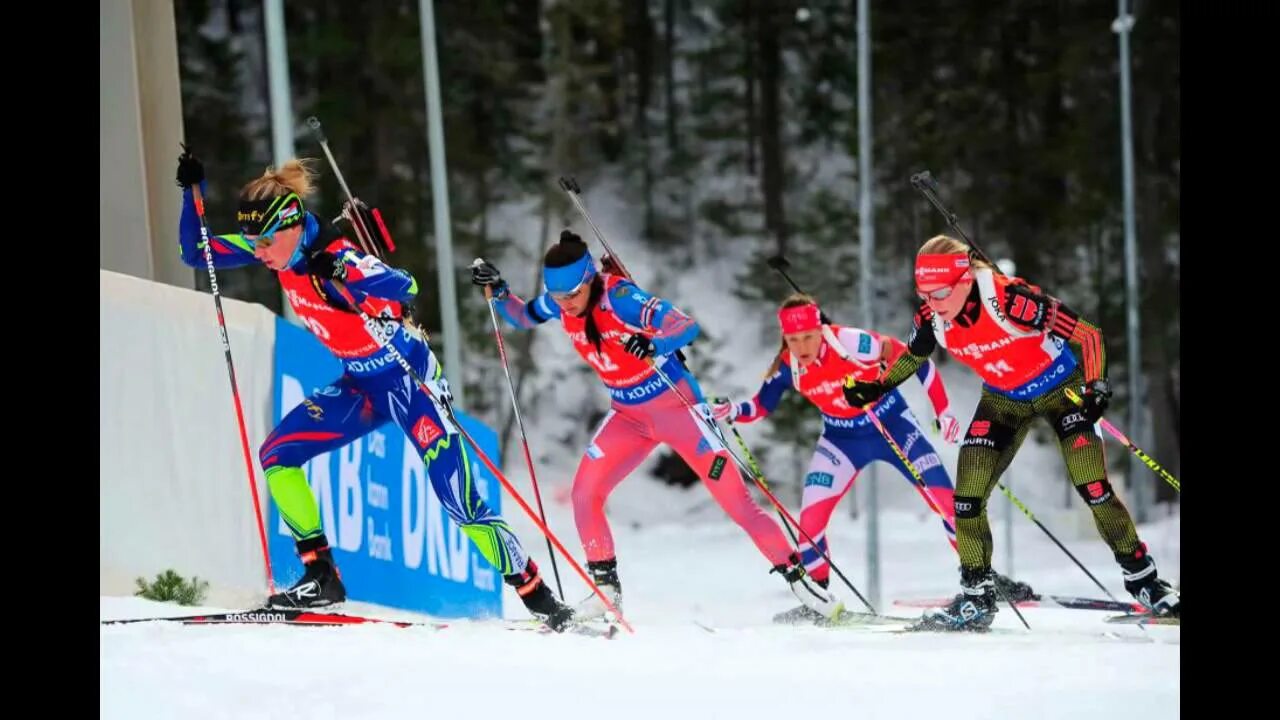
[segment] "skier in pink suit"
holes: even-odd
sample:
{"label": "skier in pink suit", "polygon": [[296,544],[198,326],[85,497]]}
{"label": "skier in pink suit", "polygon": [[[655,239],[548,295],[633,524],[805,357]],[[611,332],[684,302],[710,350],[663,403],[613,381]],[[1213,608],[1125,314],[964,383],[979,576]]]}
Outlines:
{"label": "skier in pink suit", "polygon": [[[778,525],[754,502],[720,437],[707,426],[714,423],[697,383],[676,353],[700,334],[698,323],[666,301],[643,291],[627,278],[612,272],[607,257],[604,271],[598,271],[584,241],[567,229],[544,256],[545,292],[528,303],[511,293],[496,267],[484,261],[472,266],[473,284],[490,287],[498,311],[514,328],[527,329],[557,318],[580,356],[592,366],[611,395],[611,407],[588,445],[571,487],[575,520],[594,582],[620,607],[621,593],[614,542],[603,507],[609,495],[661,442],[671,447],[684,459],[723,509],[750,537],[775,571],[782,575],[803,604],[831,619],[843,609],[843,603],[808,577],[803,564]],[[580,619],[602,615],[606,609],[594,594],[576,608]],[[662,377],[657,368],[708,422],[700,422]]]}

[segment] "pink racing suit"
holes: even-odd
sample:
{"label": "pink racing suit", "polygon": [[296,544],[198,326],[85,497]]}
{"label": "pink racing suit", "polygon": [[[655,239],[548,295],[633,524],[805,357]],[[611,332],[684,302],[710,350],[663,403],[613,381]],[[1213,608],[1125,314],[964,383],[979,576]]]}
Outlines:
{"label": "pink racing suit", "polygon": [[[753,501],[721,438],[702,423],[654,370],[659,367],[684,397],[714,426],[700,389],[674,353],[697,336],[699,328],[693,320],[666,301],[642,291],[629,280],[604,272],[599,277],[602,288],[589,313],[600,341],[593,344],[586,331],[586,317],[563,316],[548,292],[528,303],[504,290],[495,306],[512,326],[526,329],[558,317],[577,350],[599,376],[612,397],[611,408],[591,440],[573,481],[572,494],[576,524],[589,562],[615,558],[613,539],[603,507],[609,495],[660,443],[668,445],[685,460],[730,517],[745,530],[772,566],[788,564],[792,549],[781,527]],[[623,340],[635,332],[651,337],[654,345],[653,365],[624,351]]]}

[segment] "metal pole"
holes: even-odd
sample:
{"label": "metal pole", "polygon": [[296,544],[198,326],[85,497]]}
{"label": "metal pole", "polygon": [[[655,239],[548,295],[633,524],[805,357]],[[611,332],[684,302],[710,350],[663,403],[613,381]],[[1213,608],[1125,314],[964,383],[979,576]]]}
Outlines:
{"label": "metal pole", "polygon": [[[869,33],[870,27],[868,0],[858,0],[857,28],[858,112],[858,171],[860,236],[860,302],[863,309],[865,328],[872,329],[875,325],[872,285],[875,235],[872,202],[872,146],[870,80],[871,66]],[[872,605],[880,606],[880,564],[878,498],[876,469],[874,464],[867,469],[867,515],[868,591]]]}
{"label": "metal pole", "polygon": [[445,368],[452,373],[457,382],[449,387],[458,407],[465,407],[463,371],[460,355],[463,339],[459,329],[447,181],[433,4],[433,0],[420,0],[420,24],[423,55],[428,131],[428,141],[436,243],[440,305],[445,343]]}
{"label": "metal pole", "polygon": [[[273,164],[278,168],[294,155],[294,120],[291,105],[290,79],[287,62],[287,50],[283,6],[283,0],[264,0],[264,30],[266,45]],[[285,318],[296,325],[300,322],[293,310],[282,287],[281,292],[283,310]]]}
{"label": "metal pole", "polygon": [[[1138,443],[1143,442],[1143,410],[1145,406],[1141,388],[1139,342],[1138,279],[1134,190],[1134,167],[1131,110],[1130,33],[1135,21],[1128,11],[1128,0],[1118,0],[1119,15],[1110,28],[1119,35],[1124,212],[1126,303],[1128,358],[1128,379],[1130,400],[1127,420],[1131,435]],[[1141,474],[1136,458],[1130,454],[1127,465],[1128,486],[1133,494],[1136,522],[1147,521],[1149,478]]]}

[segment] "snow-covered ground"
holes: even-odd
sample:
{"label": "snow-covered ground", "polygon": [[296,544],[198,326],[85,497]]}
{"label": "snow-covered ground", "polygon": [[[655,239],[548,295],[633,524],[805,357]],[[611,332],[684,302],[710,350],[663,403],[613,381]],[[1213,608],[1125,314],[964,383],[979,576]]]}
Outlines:
{"label": "snow-covered ground", "polygon": [[[366,626],[323,628],[146,624],[102,626],[100,649],[101,713],[103,718],[418,718],[500,713],[560,719],[683,717],[770,718],[793,716],[880,718],[1051,718],[1169,716],[1179,715],[1180,629],[1173,627],[1140,628],[1105,624],[1101,612],[1036,608],[1023,611],[1033,630],[977,636],[906,635],[770,625],[769,616],[796,603],[741,532],[712,507],[678,525],[615,521],[627,616],[637,633],[612,640],[506,631],[494,625],[456,623],[444,630]],[[934,521],[910,512],[889,512],[882,518],[883,612],[911,616],[920,610],[891,605],[893,599],[947,595],[955,591],[956,561]],[[1016,525],[1018,575],[1043,592],[1100,596],[1101,592],[1028,521]],[[864,593],[865,526],[837,513],[832,538],[836,559]],[[1106,546],[1096,539],[1069,543],[1072,550],[1118,597],[1127,599]],[[103,598],[100,609],[102,619],[190,614],[192,610],[131,598]],[[1177,537],[1177,518],[1141,528],[1154,550],[1160,538]],[[561,562],[561,576],[571,599],[586,595],[585,585]],[[1007,606],[995,619],[997,628],[1022,628]],[[1160,560],[1163,574],[1177,581],[1176,552]],[[656,488],[686,506],[693,492]],[[571,528],[556,508],[551,523],[572,539]],[[507,615],[521,617],[521,607],[507,596]],[[545,567],[545,546],[529,543]]]}

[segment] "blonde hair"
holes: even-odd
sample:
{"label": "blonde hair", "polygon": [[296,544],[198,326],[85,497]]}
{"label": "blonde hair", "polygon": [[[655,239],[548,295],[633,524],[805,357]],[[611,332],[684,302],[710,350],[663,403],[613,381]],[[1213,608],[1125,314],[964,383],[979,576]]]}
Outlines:
{"label": "blonde hair", "polygon": [[[794,293],[786,298],[781,305],[779,309],[784,309],[812,304],[817,305],[817,299],[805,293]],[[787,350],[787,345],[784,337],[781,340],[781,346],[772,363],[765,377],[770,377],[780,369],[782,358],[782,353]]]}
{"label": "blonde hair", "polygon": [[278,170],[269,165],[264,174],[246,184],[239,194],[242,200],[261,200],[286,195],[291,192],[296,194],[301,198],[306,198],[314,192],[319,173],[314,167],[317,161],[311,158],[294,158],[285,162]]}
{"label": "blonde hair", "polygon": [[934,254],[942,254],[965,253],[969,257],[971,267],[994,269],[993,265],[982,257],[969,246],[957,239],[946,235],[938,235],[925,242],[919,251],[917,255]]}

